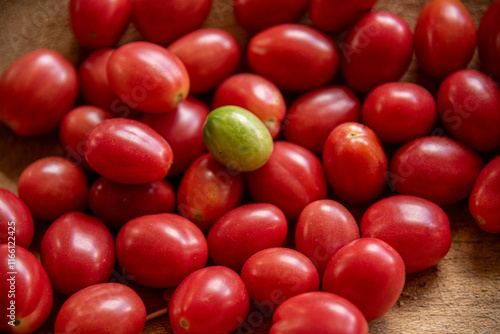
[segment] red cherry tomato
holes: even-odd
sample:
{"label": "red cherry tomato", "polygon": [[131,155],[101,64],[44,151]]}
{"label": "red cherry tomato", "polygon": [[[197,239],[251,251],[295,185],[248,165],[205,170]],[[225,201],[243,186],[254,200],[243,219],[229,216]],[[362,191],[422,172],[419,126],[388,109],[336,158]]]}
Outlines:
{"label": "red cherry tomato", "polygon": [[500,40],[500,26],[498,23],[500,20],[500,1],[497,0],[491,3],[486,11],[483,15],[479,24],[477,35],[477,45],[482,69],[496,81],[500,81],[500,62],[497,60],[500,59],[500,43],[497,42]]}
{"label": "red cherry tomato", "polygon": [[63,214],[72,211],[84,211],[87,207],[88,186],[86,176],[82,169],[70,161],[64,158],[56,156],[51,156],[37,160],[26,167],[21,174],[18,183],[18,192],[19,196],[27,206],[34,218],[49,221],[54,220]]}
{"label": "red cherry tomato", "polygon": [[366,203],[375,200],[382,192],[385,188],[388,169],[388,159],[380,141],[374,131],[362,124],[353,122],[347,122],[338,126],[331,132],[326,141],[323,150],[323,163],[329,183],[332,188],[339,197],[349,202],[356,203]]}
{"label": "red cherry tomato", "polygon": [[161,0],[134,0],[132,4],[133,22],[136,28],[145,40],[158,44],[165,45],[181,36],[202,26],[210,11],[212,4],[212,0],[171,0],[167,1]]}
{"label": "red cherry tomato", "polygon": [[475,183],[469,199],[469,209],[471,214],[475,219],[478,226],[483,230],[490,233],[500,233],[500,156],[498,156],[490,161],[481,171]]}
{"label": "red cherry tomato", "polygon": [[342,247],[348,243],[360,237],[360,232],[357,222],[348,209],[338,202],[327,199],[314,201],[304,208],[299,217],[296,225],[295,236],[295,249],[309,257],[317,269],[321,278],[328,263],[334,254]]}
{"label": "red cherry tomato", "polygon": [[450,138],[435,136],[428,136],[415,139],[405,144],[396,151],[391,160],[389,178],[395,191],[401,194],[418,196],[432,201],[441,206],[448,205],[459,202],[469,196],[475,181],[484,164],[482,159],[477,153],[466,146]]}
{"label": "red cherry tomato", "polygon": [[0,296],[0,306],[4,314],[2,321],[0,323],[0,331],[8,333],[34,333],[47,319],[51,313],[53,302],[53,293],[49,279],[41,264],[35,256],[27,250],[18,245],[8,244],[0,244],[0,289],[3,293]]}
{"label": "red cherry tomato", "polygon": [[421,10],[414,31],[415,53],[418,63],[423,70],[432,77],[443,78],[455,71],[461,69],[466,68],[473,56],[476,46],[476,29],[474,21],[467,9],[460,0],[434,0],[425,4]]}
{"label": "red cherry tomato", "polygon": [[250,40],[247,49],[247,59],[252,70],[274,82],[280,88],[289,91],[302,91],[317,88],[330,82],[337,72],[339,65],[339,53],[335,44],[328,36],[313,28],[298,24],[284,23],[267,28],[253,36]]}
{"label": "red cherry tomato", "polygon": [[427,269],[435,265],[445,257],[451,246],[451,238],[450,223],[447,215],[443,209],[431,201],[418,197],[406,195],[396,195],[381,200],[369,207],[363,216],[360,225],[362,237],[371,237],[380,239],[386,242],[400,254],[405,264],[406,273],[413,273]]}
{"label": "red cherry tomato", "polygon": [[374,11],[363,16],[347,34],[342,47],[341,70],[348,85],[356,91],[366,93],[382,83],[399,80],[407,70],[411,62],[413,54],[413,39],[412,32],[405,20],[396,14],[384,11]]}
{"label": "red cherry tomato", "polygon": [[166,49],[153,43],[138,41],[125,44],[114,51],[108,59],[107,68],[107,74],[110,85],[119,98],[131,107],[145,112],[158,113],[168,112],[177,106],[179,102],[187,98],[190,86],[189,74],[179,58]]}
{"label": "red cherry tomato", "polygon": [[283,132],[285,139],[303,146],[307,148],[316,154],[320,155],[326,140],[331,131],[338,125],[345,122],[360,122],[361,103],[354,93],[349,87],[339,86],[329,86],[308,92],[298,98],[289,108],[284,125]]}
{"label": "red cherry tomato", "polygon": [[101,175],[112,181],[128,184],[137,184],[153,182],[163,179],[167,175],[173,160],[173,152],[166,140],[150,127],[139,121],[121,118],[114,118],[103,121],[90,130],[85,139],[84,148],[85,157],[91,168]]}
{"label": "red cherry tomato", "polygon": [[327,184],[323,168],[319,159],[311,152],[305,148],[293,143],[282,141],[275,142],[273,151],[268,161],[263,167],[251,172],[245,173],[245,181],[250,194],[254,202],[263,202],[273,204],[280,208],[288,219],[297,219],[304,208],[310,203],[316,200],[325,198],[327,193]]}
{"label": "red cherry tomato", "polygon": [[145,325],[146,319],[146,309],[144,303],[136,292],[129,287],[118,283],[103,283],[90,286],[75,293],[66,300],[59,311],[55,323],[55,333],[62,333],[101,334],[108,333],[138,334],[141,333]]}
{"label": "red cherry tomato", "polygon": [[121,228],[116,239],[116,254],[122,270],[132,279],[138,283],[152,288],[164,288],[176,286],[190,273],[205,266],[208,258],[208,249],[205,237],[198,227],[185,218],[173,213],[164,213],[160,214],[140,216],[131,220]]}
{"label": "red cherry tomato", "polygon": [[77,212],[69,212],[55,220],[49,227],[42,238],[40,252],[42,264],[48,274],[53,288],[62,294],[70,295],[81,289],[94,284],[106,282],[110,279],[115,263],[114,238],[103,222],[92,216]]}
{"label": "red cherry tomato", "polygon": [[379,239],[366,237],[355,240],[344,246],[333,256],[326,269],[323,279],[322,290],[337,294],[349,300],[361,310],[367,321],[371,321],[382,316],[395,304],[402,292],[405,282],[405,269],[403,260],[397,251],[385,242]]}
{"label": "red cherry tomato", "polygon": [[37,135],[49,132],[57,128],[65,113],[71,109],[76,100],[78,92],[78,79],[75,67],[69,61],[56,51],[44,49],[39,49],[28,53],[19,58],[5,70],[0,78],[0,120],[18,135],[27,136]]}
{"label": "red cherry tomato", "polygon": [[27,206],[20,198],[10,191],[6,189],[0,188],[0,244],[6,244],[10,241],[15,242],[16,245],[28,249],[33,239],[34,233],[34,224],[32,216]]}
{"label": "red cherry tomato", "polygon": [[169,317],[172,328],[175,333],[205,334],[210,333],[229,333],[233,331],[246,319],[250,304],[247,290],[242,280],[237,273],[230,269],[222,266],[212,266],[197,270],[184,279],[176,289],[169,303]]}
{"label": "red cherry tomato", "polygon": [[361,312],[353,303],[342,297],[328,292],[317,291],[304,293],[293,297],[287,300],[277,308],[273,315],[273,324],[270,330],[269,334],[288,334],[292,333],[311,334],[323,333],[340,334],[368,334],[368,325],[366,320]]}
{"label": "red cherry tomato", "polygon": [[226,266],[238,272],[240,272],[243,265],[250,256],[263,249],[274,247],[284,246],[287,238],[288,227],[286,218],[281,210],[277,207],[271,204],[265,203],[252,203],[240,206],[228,212],[218,219],[211,228],[207,236],[207,241],[211,258],[215,264]]}
{"label": "red cherry tomato", "polygon": [[455,72],[447,77],[442,83],[439,88],[437,99],[438,111],[442,122],[448,132],[459,141],[477,151],[487,151],[500,148],[500,90],[496,84],[490,77],[479,71],[466,69]]}
{"label": "red cherry tomato", "polygon": [[212,104],[212,108],[216,108],[228,105],[233,105],[241,107],[250,111],[258,117],[263,122],[275,140],[280,133],[282,122],[286,113],[286,103],[282,94],[278,87],[272,82],[265,77],[252,73],[239,73],[231,76],[221,82],[215,90]]}
{"label": "red cherry tomato", "polygon": [[92,0],[71,0],[69,4],[69,15],[71,28],[78,43],[83,47],[93,49],[115,46],[124,33],[129,23],[132,5],[131,1],[127,0],[102,0],[98,1]]}

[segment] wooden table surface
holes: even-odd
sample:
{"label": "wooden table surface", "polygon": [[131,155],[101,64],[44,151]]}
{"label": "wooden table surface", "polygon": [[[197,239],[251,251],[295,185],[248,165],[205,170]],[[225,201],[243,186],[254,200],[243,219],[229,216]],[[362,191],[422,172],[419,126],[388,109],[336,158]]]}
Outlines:
{"label": "wooden table surface", "polygon": [[[478,229],[469,213],[465,201],[445,209],[450,217],[453,243],[450,252],[437,266],[420,273],[408,275],[404,290],[396,305],[385,315],[369,324],[371,333],[500,333],[500,235],[490,235]],[[27,52],[39,48],[56,49],[77,65],[82,60],[83,54],[69,30],[67,0],[0,0],[0,73],[17,58]],[[36,159],[49,155],[62,155],[56,133],[30,138],[18,138],[8,129],[0,124],[0,186],[16,192],[16,182],[23,168]],[[205,25],[224,29],[234,34],[243,48],[248,37],[243,30],[236,25],[232,16],[232,0],[214,0],[212,11]],[[375,8],[391,11],[404,17],[413,30],[419,11],[425,0],[379,0]],[[113,280],[125,283],[135,288],[144,299],[148,312],[152,312],[165,306],[159,290],[141,287],[124,278],[118,271],[113,274]],[[264,319],[262,311],[253,306],[242,333],[267,333],[271,323],[269,319]],[[414,60],[409,70],[402,80],[418,82],[432,90],[437,84],[420,73]],[[163,316],[147,323],[144,333],[171,333],[167,316]],[[477,23],[491,0],[463,0]],[[65,298],[56,294],[53,314],[39,332],[50,333],[58,310]],[[121,43],[141,38],[131,26]],[[39,236],[47,226],[39,221],[36,228]],[[479,69],[477,54],[469,67]],[[30,250],[36,253],[38,244],[35,240]],[[305,17],[303,23],[309,23]]]}

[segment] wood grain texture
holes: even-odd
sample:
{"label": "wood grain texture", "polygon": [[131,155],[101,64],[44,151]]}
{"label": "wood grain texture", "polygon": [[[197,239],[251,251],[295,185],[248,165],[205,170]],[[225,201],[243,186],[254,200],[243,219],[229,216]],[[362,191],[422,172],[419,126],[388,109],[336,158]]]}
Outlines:
{"label": "wood grain texture", "polygon": [[[396,305],[384,316],[370,323],[370,333],[500,333],[500,235],[490,235],[478,229],[468,211],[466,200],[456,205],[445,208],[451,222],[453,243],[449,254],[437,266],[420,273],[408,275],[404,290]],[[69,29],[67,0],[1,0],[0,5],[0,72],[21,55],[38,48],[50,48],[60,52],[77,66],[86,55],[78,46]],[[49,155],[63,155],[56,132],[38,137],[18,138],[5,126],[0,125],[0,186],[15,192],[18,178],[23,168],[36,159]],[[247,34],[233,21],[231,0],[214,0],[213,7],[205,26],[216,27],[230,31],[237,39],[243,49],[248,38]],[[414,30],[419,11],[425,0],[379,0],[375,9],[387,10],[402,16]],[[126,278],[118,267],[111,280],[128,284],[136,289],[145,301],[149,313],[165,307],[160,291],[139,286]],[[253,305],[249,317],[238,333],[267,333],[271,323],[267,313]],[[414,60],[402,81],[417,82],[434,91],[438,84],[421,73]],[[172,333],[167,316],[163,316],[147,323],[144,333]],[[491,0],[463,0],[477,23]],[[38,332],[51,333],[57,311],[66,297],[56,294],[54,308],[50,318]],[[121,44],[141,38],[132,25],[122,40]],[[37,236],[41,236],[47,227],[47,223],[37,222]],[[469,67],[479,69],[477,54]],[[39,243],[35,241],[30,250],[36,253]],[[302,22],[309,24],[306,16]],[[342,37],[334,36],[337,41]]]}

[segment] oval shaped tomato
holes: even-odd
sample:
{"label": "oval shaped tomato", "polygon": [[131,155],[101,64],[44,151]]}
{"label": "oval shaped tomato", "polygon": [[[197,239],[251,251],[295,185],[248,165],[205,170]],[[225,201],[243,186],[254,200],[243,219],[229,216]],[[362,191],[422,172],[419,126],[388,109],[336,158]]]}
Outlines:
{"label": "oval shaped tomato", "polygon": [[345,122],[360,122],[361,103],[352,90],[346,86],[330,86],[317,89],[304,94],[294,101],[288,110],[283,129],[285,139],[308,148],[314,153],[320,155],[323,149],[323,146],[330,132],[338,125]]}
{"label": "oval shaped tomato", "polygon": [[0,78],[0,120],[18,135],[23,136],[29,136],[47,133],[57,128],[65,113],[69,111],[75,103],[78,92],[78,80],[76,68],[63,56],[56,51],[45,49],[39,49],[25,54],[10,65],[2,74]]}
{"label": "oval shaped tomato", "polygon": [[218,219],[211,228],[207,236],[210,257],[216,265],[223,265],[239,272],[245,262],[250,256],[263,249],[274,247],[284,246],[287,238],[288,227],[286,218],[281,210],[274,205],[266,203],[249,203],[251,204],[242,205],[231,210]]}
{"label": "oval shaped tomato", "polygon": [[459,141],[477,151],[486,151],[493,150],[500,147],[500,90],[496,84],[490,77],[480,71],[464,69],[453,73],[446,78],[442,83],[439,88],[437,99],[438,111],[443,124],[450,134]]}
{"label": "oval shaped tomato", "polygon": [[395,304],[402,292],[405,282],[405,269],[403,260],[397,251],[385,242],[376,238],[365,237],[353,241],[341,248],[332,258],[328,264],[323,277],[322,290],[337,294],[349,300],[360,309],[368,322],[383,316]]}
{"label": "oval shaped tomato", "polygon": [[166,140],[150,127],[143,123],[135,120],[120,118],[113,118],[101,122],[88,132],[84,145],[85,158],[92,169],[101,175],[112,181],[128,184],[137,184],[153,182],[163,179],[167,174],[172,164],[173,158],[173,152]]}
{"label": "oval shaped tomato", "polygon": [[413,37],[411,29],[402,17],[386,11],[374,11],[363,16],[347,34],[342,45],[342,52],[341,67],[342,73],[348,85],[355,90],[364,93],[368,92],[380,84],[392,81],[398,81],[407,70],[411,62],[413,54]]}
{"label": "oval shaped tomato", "polygon": [[477,32],[477,47],[482,69],[496,81],[500,81],[500,63],[498,60],[500,57],[500,43],[497,42],[500,40],[500,26],[498,23],[500,19],[500,1],[497,0],[491,3],[488,8],[484,13],[480,21]]}
{"label": "oval shaped tomato", "polygon": [[304,25],[288,23],[284,23],[267,28],[254,35],[249,41],[247,49],[247,60],[252,70],[274,82],[280,88],[289,91],[304,91],[317,88],[330,82],[337,72],[339,65],[339,53],[337,47],[329,37],[318,30]]}
{"label": "oval shaped tomato", "polygon": [[451,138],[435,136],[428,136],[415,139],[405,144],[396,151],[391,160],[389,178],[395,191],[401,194],[418,196],[432,201],[441,206],[453,204],[467,198],[470,194],[476,179],[484,164],[482,158],[473,150]]}
{"label": "oval shaped tomato", "polygon": [[24,248],[28,249],[34,237],[34,224],[32,215],[25,203],[16,195],[7,189],[0,188],[0,244],[6,244],[10,241],[15,241],[15,244]]}
{"label": "oval shaped tomato", "polygon": [[360,226],[362,237],[371,237],[380,239],[386,242],[400,254],[405,264],[406,273],[418,272],[434,266],[446,256],[451,246],[451,238],[450,223],[447,215],[443,209],[436,204],[428,200],[414,196],[406,195],[397,195],[385,198],[371,205],[363,215]]}
{"label": "oval shaped tomato", "polygon": [[458,0],[433,0],[425,4],[421,10],[414,31],[415,53],[418,64],[426,73],[433,77],[442,78],[457,70],[466,68],[473,56],[476,46],[476,29],[474,21],[469,12],[462,2]]}
{"label": "oval shaped tomato", "polygon": [[122,284],[116,283],[102,283],[90,286],[75,293],[66,300],[57,314],[54,328],[56,333],[66,333],[77,332],[83,334],[103,334],[107,332],[130,334],[138,334],[142,332],[146,322],[146,309],[144,304],[139,295],[131,288]]}
{"label": "oval shaped tomato", "polygon": [[310,151],[303,147],[296,144],[284,141],[275,141],[273,152],[267,163],[263,167],[251,172],[245,173],[245,183],[254,202],[261,202],[273,204],[280,208],[288,219],[297,219],[304,208],[310,203],[316,200],[325,198],[327,193],[327,183],[321,161]]}

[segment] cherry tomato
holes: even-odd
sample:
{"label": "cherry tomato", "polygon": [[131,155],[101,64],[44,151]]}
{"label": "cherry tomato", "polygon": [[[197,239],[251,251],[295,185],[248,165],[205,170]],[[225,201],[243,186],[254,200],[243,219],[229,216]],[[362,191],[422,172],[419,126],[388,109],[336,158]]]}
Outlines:
{"label": "cherry tomato", "polygon": [[167,175],[173,160],[173,153],[171,147],[165,139],[150,127],[139,121],[121,118],[113,118],[101,122],[88,132],[84,145],[85,158],[92,169],[101,175],[112,181],[128,184],[139,184],[157,181],[162,179]]}
{"label": "cherry tomato", "polygon": [[207,232],[217,219],[230,210],[239,205],[242,200],[244,191],[244,182],[243,175],[239,172],[233,171],[218,163],[210,153],[206,153],[195,160],[191,165],[183,176],[177,192],[177,209],[180,214],[196,224],[203,232]]}
{"label": "cherry tomato", "polygon": [[348,209],[338,202],[328,199],[314,201],[306,206],[299,216],[296,226],[295,235],[295,249],[309,257],[317,269],[321,278],[330,259],[339,249],[348,243],[360,237],[360,232],[357,222]]}
{"label": "cherry tomato", "polygon": [[317,88],[330,82],[337,72],[339,65],[339,52],[335,44],[328,36],[313,28],[299,24],[283,23],[263,30],[252,37],[249,41],[247,49],[247,59],[252,70],[274,82],[280,88],[289,91],[304,91]]}
{"label": "cherry tomato", "polygon": [[469,196],[478,175],[484,164],[482,159],[475,151],[451,138],[436,136],[427,136],[415,139],[405,144],[396,151],[391,160],[389,178],[395,191],[401,194],[418,196],[432,201],[441,206],[448,205],[459,202]]}
{"label": "cherry tomato", "polygon": [[284,125],[283,132],[285,139],[303,146],[307,148],[316,154],[320,155],[326,140],[331,131],[338,125],[345,122],[359,122],[361,113],[361,102],[350,88],[345,86],[330,86],[317,89],[304,94],[297,99],[289,108]]}
{"label": "cherry tomato", "polygon": [[212,266],[197,270],[184,279],[176,289],[169,304],[169,317],[172,328],[175,333],[206,334],[219,334],[232,332],[246,319],[250,304],[247,290],[242,280],[237,273],[227,267],[219,266]]}
{"label": "cherry tomato", "polygon": [[261,202],[273,204],[280,208],[288,219],[297,219],[304,208],[310,203],[316,200],[325,198],[327,193],[327,183],[321,161],[310,151],[303,147],[293,143],[282,141],[275,141],[273,152],[267,163],[262,167],[252,172],[245,173],[245,181],[250,194],[254,202]]}
{"label": "cherry tomato", "polygon": [[69,111],[75,103],[78,92],[78,81],[77,72],[73,64],[56,51],[44,49],[39,49],[28,53],[19,58],[5,70],[0,78],[0,120],[18,135],[25,136],[39,135],[56,129],[65,113]]}
{"label": "cherry tomato", "polygon": [[231,76],[222,81],[215,90],[212,103],[213,109],[228,105],[233,105],[241,107],[248,110],[257,116],[264,124],[269,131],[273,139],[276,139],[281,129],[282,122],[285,116],[287,107],[283,95],[277,86],[265,77],[252,73],[239,73]]}
{"label": "cherry tomato", "polygon": [[412,32],[405,20],[396,14],[384,11],[374,11],[363,16],[347,34],[342,45],[341,70],[348,85],[355,90],[364,93],[368,92],[380,84],[392,81],[398,81],[407,70],[411,62],[413,54],[413,39]]}
{"label": "cherry tomato", "polygon": [[353,303],[342,297],[331,293],[319,291],[305,293],[292,297],[279,306],[273,314],[273,324],[269,332],[271,334],[288,334],[292,333],[311,334],[321,333],[342,334],[368,334],[368,325],[366,320],[361,312]]}
{"label": "cherry tomato", "polygon": [[274,247],[284,246],[287,238],[288,227],[286,218],[281,210],[274,205],[266,203],[249,203],[251,204],[242,205],[229,211],[217,220],[210,230],[207,236],[207,241],[211,258],[215,264],[226,266],[238,272],[240,272],[243,265],[250,256],[263,249]]}
{"label": "cherry tomato", "polygon": [[442,83],[439,88],[437,99],[438,111],[443,124],[450,134],[459,141],[477,151],[487,151],[500,148],[500,90],[496,84],[490,77],[479,71],[466,69],[457,71],[448,76]]}
{"label": "cherry tomato", "polygon": [[361,310],[367,321],[371,321],[382,316],[395,304],[402,292],[405,282],[405,269],[403,260],[397,251],[384,241],[374,238],[365,237],[353,241],[341,248],[332,258],[328,264],[323,279],[322,290],[337,294],[349,300]]}
{"label": "cherry tomato", "polygon": [[491,3],[486,11],[483,15],[480,21],[477,33],[477,45],[482,69],[496,81],[500,81],[500,64],[498,60],[500,57],[500,43],[497,42],[500,40],[500,26],[498,23],[500,19],[500,2],[498,0]]}
{"label": "cherry tomato", "polygon": [[90,286],[79,291],[74,294],[67,299],[62,306],[57,315],[55,323],[55,333],[62,333],[101,334],[108,333],[138,334],[141,333],[145,325],[146,319],[146,309],[144,303],[136,292],[129,287],[118,283],[101,283]]}
{"label": "cherry tomato", "polygon": [[134,0],[132,4],[133,22],[136,28],[145,40],[158,44],[165,45],[183,35],[198,28],[200,28],[208,16],[212,4],[212,0],[171,0],[167,1],[161,0]]}
{"label": "cherry tomato", "polygon": [[54,220],[63,214],[72,211],[84,211],[87,207],[88,186],[86,176],[82,169],[70,161],[64,158],[56,156],[51,156],[37,160],[26,167],[22,172],[19,178],[18,185],[18,192],[19,196],[27,206],[34,218],[49,221]]}
{"label": "cherry tomato", "polygon": [[0,188],[0,244],[6,244],[10,241],[15,241],[16,245],[28,249],[33,239],[34,233],[34,223],[31,213],[25,203],[20,198],[10,191],[6,189]]}
{"label": "cherry tomato", "polygon": [[479,227],[483,230],[490,233],[500,233],[500,156],[498,156],[490,161],[481,171],[475,183],[468,203],[470,212]]}
{"label": "cherry tomato", "polygon": [[131,107],[144,112],[159,113],[168,112],[177,106],[179,102],[187,98],[190,86],[189,74],[180,59],[168,50],[158,45],[147,42],[138,41],[128,43],[118,48],[110,55],[107,65],[107,74],[110,85],[119,98]]}
{"label": "cherry tomato", "polygon": [[380,141],[375,133],[368,127],[359,123],[353,122],[346,122],[336,127],[329,135],[325,143],[323,150],[323,163],[329,183],[334,191],[341,199],[354,203],[367,203],[376,199],[382,192],[385,188],[388,169],[388,159]]}
{"label": "cherry tomato", "polygon": [[474,21],[467,9],[460,0],[433,0],[425,4],[421,10],[414,31],[415,49],[415,53],[418,63],[423,70],[432,77],[443,78],[455,71],[461,69],[466,68],[473,56],[476,46],[476,29]]}
{"label": "cherry tomato", "polygon": [[320,280],[318,272],[312,262],[303,254],[293,249],[281,247],[274,247],[261,250],[249,257],[242,267],[241,276],[248,290],[249,296],[262,307],[271,313],[282,303],[286,300],[302,293],[318,290]]}
{"label": "cherry tomato", "polygon": [[185,218],[173,213],[164,213],[160,214],[140,216],[129,221],[121,228],[116,238],[116,254],[122,270],[132,279],[138,283],[152,288],[164,288],[176,286],[190,273],[205,266],[208,258],[208,249],[205,237],[198,227]]}
{"label": "cherry tomato", "polygon": [[130,18],[132,5],[131,0],[71,0],[69,4],[69,16],[71,28],[78,43],[85,48],[95,49],[113,46],[117,44],[128,26]]}
{"label": "cherry tomato", "polygon": [[49,279],[44,269],[36,257],[31,253],[19,245],[7,244],[0,244],[0,273],[1,271],[0,290],[2,293],[0,296],[0,306],[3,311],[4,317],[0,323],[0,331],[8,333],[32,333],[42,326],[49,316],[53,305],[53,293]]}

